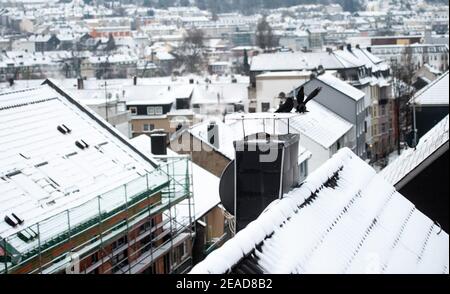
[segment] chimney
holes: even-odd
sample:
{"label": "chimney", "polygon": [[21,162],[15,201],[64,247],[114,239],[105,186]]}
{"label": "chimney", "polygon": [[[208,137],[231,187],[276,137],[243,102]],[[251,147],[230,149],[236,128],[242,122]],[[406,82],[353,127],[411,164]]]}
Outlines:
{"label": "chimney", "polygon": [[83,90],[84,88],[84,82],[82,78],[80,77],[78,77],[77,80],[77,89],[79,90]]}
{"label": "chimney", "polygon": [[189,80],[189,84],[194,84],[194,79],[192,78],[190,79]]}
{"label": "chimney", "polygon": [[328,47],[327,46],[326,51],[327,53],[331,54],[333,52],[332,48]]}
{"label": "chimney", "polygon": [[9,86],[12,87],[13,86],[15,82],[13,77],[9,78],[8,82],[9,80]]}
{"label": "chimney", "polygon": [[271,203],[275,200],[280,199],[293,188],[298,186],[299,179],[298,158],[299,134],[293,134],[280,135],[273,137],[265,133],[260,133],[245,137],[243,140],[234,142],[235,152],[235,160],[229,164],[222,175],[219,189],[222,202],[226,209],[236,217],[236,231],[243,229],[251,222],[257,218],[267,207]]}
{"label": "chimney", "polygon": [[151,153],[154,155],[167,155],[167,134],[163,131],[165,130],[155,130],[150,133],[151,145]]}
{"label": "chimney", "polygon": [[343,45],[339,45],[338,48],[339,50],[343,50],[344,48],[344,46]]}
{"label": "chimney", "polygon": [[371,49],[371,47],[367,47],[366,49],[368,52],[372,52]]}
{"label": "chimney", "polygon": [[208,142],[216,148],[219,148],[219,127],[216,123],[215,121],[211,121],[208,125],[207,128],[207,132]]}
{"label": "chimney", "polygon": [[347,44],[346,46],[347,50],[351,52],[352,50],[352,48],[351,44]]}
{"label": "chimney", "polygon": [[134,76],[133,79],[133,85],[136,86],[137,84],[137,78],[138,80],[137,76]]}
{"label": "chimney", "polygon": [[358,49],[360,49],[360,45],[358,44],[357,43],[355,47]]}

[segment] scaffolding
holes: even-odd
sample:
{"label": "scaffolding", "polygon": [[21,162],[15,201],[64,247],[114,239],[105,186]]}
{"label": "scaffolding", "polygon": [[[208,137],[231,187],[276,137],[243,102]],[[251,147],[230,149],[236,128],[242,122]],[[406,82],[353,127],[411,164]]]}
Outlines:
{"label": "scaffolding", "polygon": [[[140,273],[144,271],[158,273],[186,272],[192,265],[191,251],[190,247],[195,236],[194,211],[191,161],[188,156],[180,156],[172,157],[164,156],[155,158],[158,166],[154,170],[108,192],[97,196],[89,201],[61,212],[49,218],[22,229],[11,235],[0,239],[0,249],[4,250],[0,257],[0,273]],[[184,214],[177,215],[178,210]],[[175,209],[181,205],[182,209]]]}

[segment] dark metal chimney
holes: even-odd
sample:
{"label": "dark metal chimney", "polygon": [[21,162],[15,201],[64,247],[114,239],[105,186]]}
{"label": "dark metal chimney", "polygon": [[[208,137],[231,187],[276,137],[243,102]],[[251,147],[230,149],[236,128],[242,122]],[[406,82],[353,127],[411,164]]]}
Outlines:
{"label": "dark metal chimney", "polygon": [[163,131],[165,130],[155,130],[150,133],[151,143],[151,153],[154,155],[167,155],[167,134]]}
{"label": "dark metal chimney", "polygon": [[298,157],[299,135],[295,134],[278,135],[274,137],[264,133],[246,137],[244,140],[234,142],[235,150],[234,173],[235,177],[234,182],[234,210],[230,212],[233,213],[236,219],[236,231],[243,229],[252,221],[256,219],[266,208],[273,201],[281,198],[294,187],[298,185],[299,178]]}
{"label": "dark metal chimney", "polygon": [[136,86],[137,84],[137,78],[138,80],[137,76],[134,76],[133,79],[133,85]]}

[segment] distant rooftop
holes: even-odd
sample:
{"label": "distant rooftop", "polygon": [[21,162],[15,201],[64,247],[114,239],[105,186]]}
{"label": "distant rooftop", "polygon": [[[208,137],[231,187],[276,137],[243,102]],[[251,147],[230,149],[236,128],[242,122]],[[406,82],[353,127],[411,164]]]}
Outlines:
{"label": "distant rooftop", "polygon": [[287,52],[267,54],[261,54],[253,57],[251,64],[251,71],[275,71],[306,70],[310,70],[321,65],[326,69],[356,68],[364,65],[364,63],[356,58],[356,57],[346,53],[341,50],[337,50],[330,53],[328,52],[294,52],[296,53]]}

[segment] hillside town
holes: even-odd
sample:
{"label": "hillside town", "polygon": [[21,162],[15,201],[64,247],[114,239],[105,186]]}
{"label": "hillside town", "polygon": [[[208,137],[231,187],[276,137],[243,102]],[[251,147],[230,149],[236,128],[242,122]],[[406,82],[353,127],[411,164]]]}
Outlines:
{"label": "hillside town", "polygon": [[449,147],[449,2],[444,0],[367,0],[307,1],[223,0],[0,0],[0,274],[43,274],[64,273],[87,274],[142,274],[384,273],[449,273],[448,151]]}

